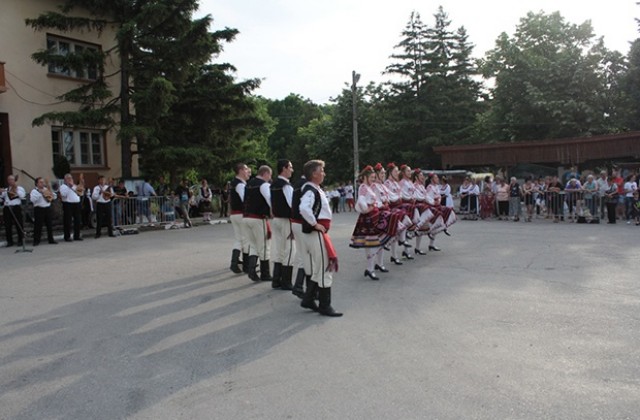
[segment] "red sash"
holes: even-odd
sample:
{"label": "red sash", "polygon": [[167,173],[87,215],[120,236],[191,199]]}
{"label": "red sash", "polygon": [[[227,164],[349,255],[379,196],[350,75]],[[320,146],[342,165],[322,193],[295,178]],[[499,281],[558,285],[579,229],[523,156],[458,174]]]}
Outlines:
{"label": "red sash", "polygon": [[[337,253],[328,234],[329,233],[321,233],[327,250],[328,258],[329,262],[327,268],[326,266],[326,271],[329,272],[333,271],[338,272],[338,258]],[[318,219],[317,222],[323,226],[324,226],[327,232],[330,230],[331,220],[327,219]]]}

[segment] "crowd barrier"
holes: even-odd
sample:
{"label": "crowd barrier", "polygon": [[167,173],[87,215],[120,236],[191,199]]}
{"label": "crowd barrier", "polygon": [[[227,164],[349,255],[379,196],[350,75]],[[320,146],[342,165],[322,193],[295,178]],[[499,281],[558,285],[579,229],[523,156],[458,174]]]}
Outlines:
{"label": "crowd barrier", "polygon": [[[498,201],[495,195],[480,194],[479,196],[471,196],[460,201],[459,214],[463,215],[476,215],[484,218],[505,216],[525,218],[529,216],[540,218],[558,218],[571,220],[589,221],[606,218],[606,198],[597,193],[591,193],[583,191],[571,191],[551,192],[547,191],[532,194],[528,197],[522,197],[518,200]],[[625,217],[629,211],[629,217],[633,219],[632,208],[625,209]],[[527,205],[531,205],[530,214]],[[510,208],[517,204],[517,209]],[[625,204],[624,198],[620,203]]]}
{"label": "crowd barrier", "polygon": [[151,224],[163,224],[175,222],[177,216],[176,209],[176,198],[171,196],[152,196],[150,197],[137,197],[117,198],[113,200],[112,209],[112,218],[114,227],[125,227],[134,225]]}

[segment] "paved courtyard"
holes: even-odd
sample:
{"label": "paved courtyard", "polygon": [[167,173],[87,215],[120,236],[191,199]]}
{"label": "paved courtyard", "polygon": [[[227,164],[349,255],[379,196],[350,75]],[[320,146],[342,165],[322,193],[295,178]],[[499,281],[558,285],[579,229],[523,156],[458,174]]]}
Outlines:
{"label": "paved courtyard", "polygon": [[0,249],[0,419],[605,419],[638,419],[640,411],[640,290],[638,241],[640,228],[629,226],[554,224],[542,220],[531,223],[460,221],[451,229],[454,236],[437,239],[442,250],[395,267],[378,282],[364,279],[364,252],[350,249],[347,242],[356,217],[352,214],[338,214],[332,232],[340,257],[340,269],[334,289],[333,306],[346,314],[335,320],[302,310],[296,297],[231,273],[227,268],[232,237],[231,225],[206,226],[39,247],[31,254],[14,254],[15,248]]}

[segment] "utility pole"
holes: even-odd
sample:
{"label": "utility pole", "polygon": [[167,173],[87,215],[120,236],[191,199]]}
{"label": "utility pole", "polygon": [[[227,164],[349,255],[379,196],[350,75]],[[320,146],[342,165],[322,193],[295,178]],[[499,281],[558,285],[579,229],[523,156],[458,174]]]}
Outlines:
{"label": "utility pole", "polygon": [[357,182],[357,178],[359,171],[359,160],[358,137],[358,131],[357,108],[357,83],[360,79],[360,75],[354,70],[352,73],[352,84],[351,88],[352,92],[352,111],[353,127],[353,131],[354,175],[354,180],[353,185],[355,191],[356,189]]}

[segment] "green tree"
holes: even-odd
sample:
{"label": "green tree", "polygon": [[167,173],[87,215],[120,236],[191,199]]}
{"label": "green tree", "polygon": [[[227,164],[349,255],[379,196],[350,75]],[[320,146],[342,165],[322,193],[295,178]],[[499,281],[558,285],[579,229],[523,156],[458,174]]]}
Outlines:
{"label": "green tree", "polygon": [[608,122],[613,103],[609,90],[613,85],[611,65],[618,66],[621,60],[606,49],[601,38],[595,38],[590,21],[577,25],[568,23],[559,13],[530,13],[521,19],[512,38],[503,32],[497,40],[495,48],[488,53],[481,66],[484,76],[494,80],[490,110],[481,120],[484,125],[483,138],[498,141],[511,141],[579,136],[601,133],[612,130]]}

